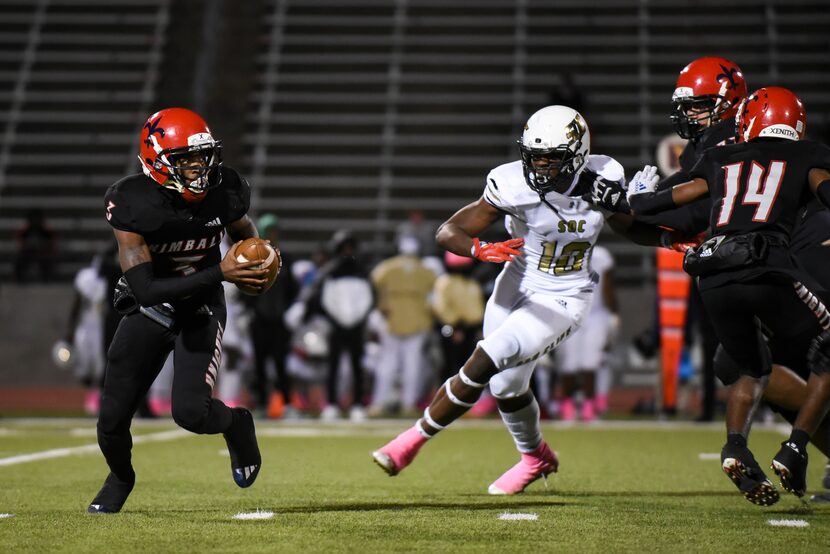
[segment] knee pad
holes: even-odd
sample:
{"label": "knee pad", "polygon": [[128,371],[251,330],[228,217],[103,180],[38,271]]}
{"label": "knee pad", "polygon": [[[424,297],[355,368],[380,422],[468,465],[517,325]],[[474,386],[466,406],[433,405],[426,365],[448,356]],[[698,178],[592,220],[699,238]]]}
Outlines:
{"label": "knee pad", "polygon": [[819,375],[830,373],[830,331],[825,330],[816,337],[811,343],[807,355],[807,360],[810,371]]}

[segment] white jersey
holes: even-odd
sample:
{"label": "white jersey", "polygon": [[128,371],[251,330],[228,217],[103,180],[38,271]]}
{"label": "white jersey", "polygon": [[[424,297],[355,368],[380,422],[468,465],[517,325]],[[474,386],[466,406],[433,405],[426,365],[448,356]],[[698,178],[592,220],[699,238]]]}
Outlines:
{"label": "white jersey", "polygon": [[[597,278],[591,268],[592,251],[606,218],[613,215],[578,198],[555,192],[548,193],[544,199],[557,210],[552,210],[526,183],[521,161],[515,161],[495,168],[488,174],[484,197],[487,202],[508,214],[505,224],[508,231],[514,238],[525,238],[522,256],[507,264],[503,271],[519,277],[522,288],[530,291],[548,293],[574,293],[592,288]],[[619,182],[624,185],[624,168],[615,160],[607,156],[589,155],[584,167],[607,180]],[[574,177],[571,189],[575,187],[579,174]]]}

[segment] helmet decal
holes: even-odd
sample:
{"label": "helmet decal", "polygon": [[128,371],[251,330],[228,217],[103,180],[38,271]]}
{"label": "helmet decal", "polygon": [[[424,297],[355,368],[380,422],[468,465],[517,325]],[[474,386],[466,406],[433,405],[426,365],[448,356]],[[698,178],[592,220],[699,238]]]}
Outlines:
{"label": "helmet decal", "polygon": [[[162,139],[165,135],[165,129],[158,126],[162,118],[160,115],[156,120],[152,121],[147,121],[144,126],[145,129],[148,129],[148,137],[144,140],[145,144],[149,147],[153,147],[154,146],[150,139],[154,139],[153,135],[158,133]],[[158,141],[154,141],[155,143],[155,148],[158,148]]]}
{"label": "helmet decal", "polygon": [[723,72],[715,77],[716,81],[721,82],[728,83],[727,89],[733,89],[737,87],[737,85],[735,77],[738,73],[738,69],[734,67],[728,68],[723,64],[719,64]]}
{"label": "helmet decal", "polygon": [[572,142],[581,141],[587,129],[587,126],[582,119],[580,114],[578,112],[572,121],[568,125],[566,135]]}

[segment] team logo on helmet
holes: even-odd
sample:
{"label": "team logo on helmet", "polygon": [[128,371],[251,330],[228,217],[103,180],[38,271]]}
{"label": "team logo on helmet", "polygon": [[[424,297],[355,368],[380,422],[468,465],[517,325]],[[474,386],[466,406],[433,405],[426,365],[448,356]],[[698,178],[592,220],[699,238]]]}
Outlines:
{"label": "team logo on helmet", "polygon": [[718,74],[715,78],[717,82],[720,82],[726,79],[729,83],[728,89],[733,89],[737,87],[735,77],[739,71],[735,68],[728,68],[722,64],[719,65],[723,69],[723,73]]}
{"label": "team logo on helmet", "polygon": [[568,125],[566,134],[567,138],[573,142],[580,141],[584,136],[587,129],[587,126],[578,113],[577,113],[573,120]]}
{"label": "team logo on helmet", "polygon": [[153,121],[149,121],[145,123],[144,128],[148,130],[148,136],[144,141],[145,145],[149,147],[153,147],[153,143],[152,136],[158,132],[160,138],[164,138],[165,134],[165,129],[158,126],[162,118],[160,117]]}

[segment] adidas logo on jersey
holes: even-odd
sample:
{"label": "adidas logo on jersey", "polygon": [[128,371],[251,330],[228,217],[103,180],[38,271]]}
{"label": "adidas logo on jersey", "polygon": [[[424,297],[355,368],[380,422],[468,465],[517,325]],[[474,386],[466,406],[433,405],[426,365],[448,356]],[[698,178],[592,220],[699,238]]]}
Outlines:
{"label": "adidas logo on jersey", "polygon": [[222,224],[221,220],[217,217],[211,221],[205,224],[206,227],[217,226],[221,226]]}

